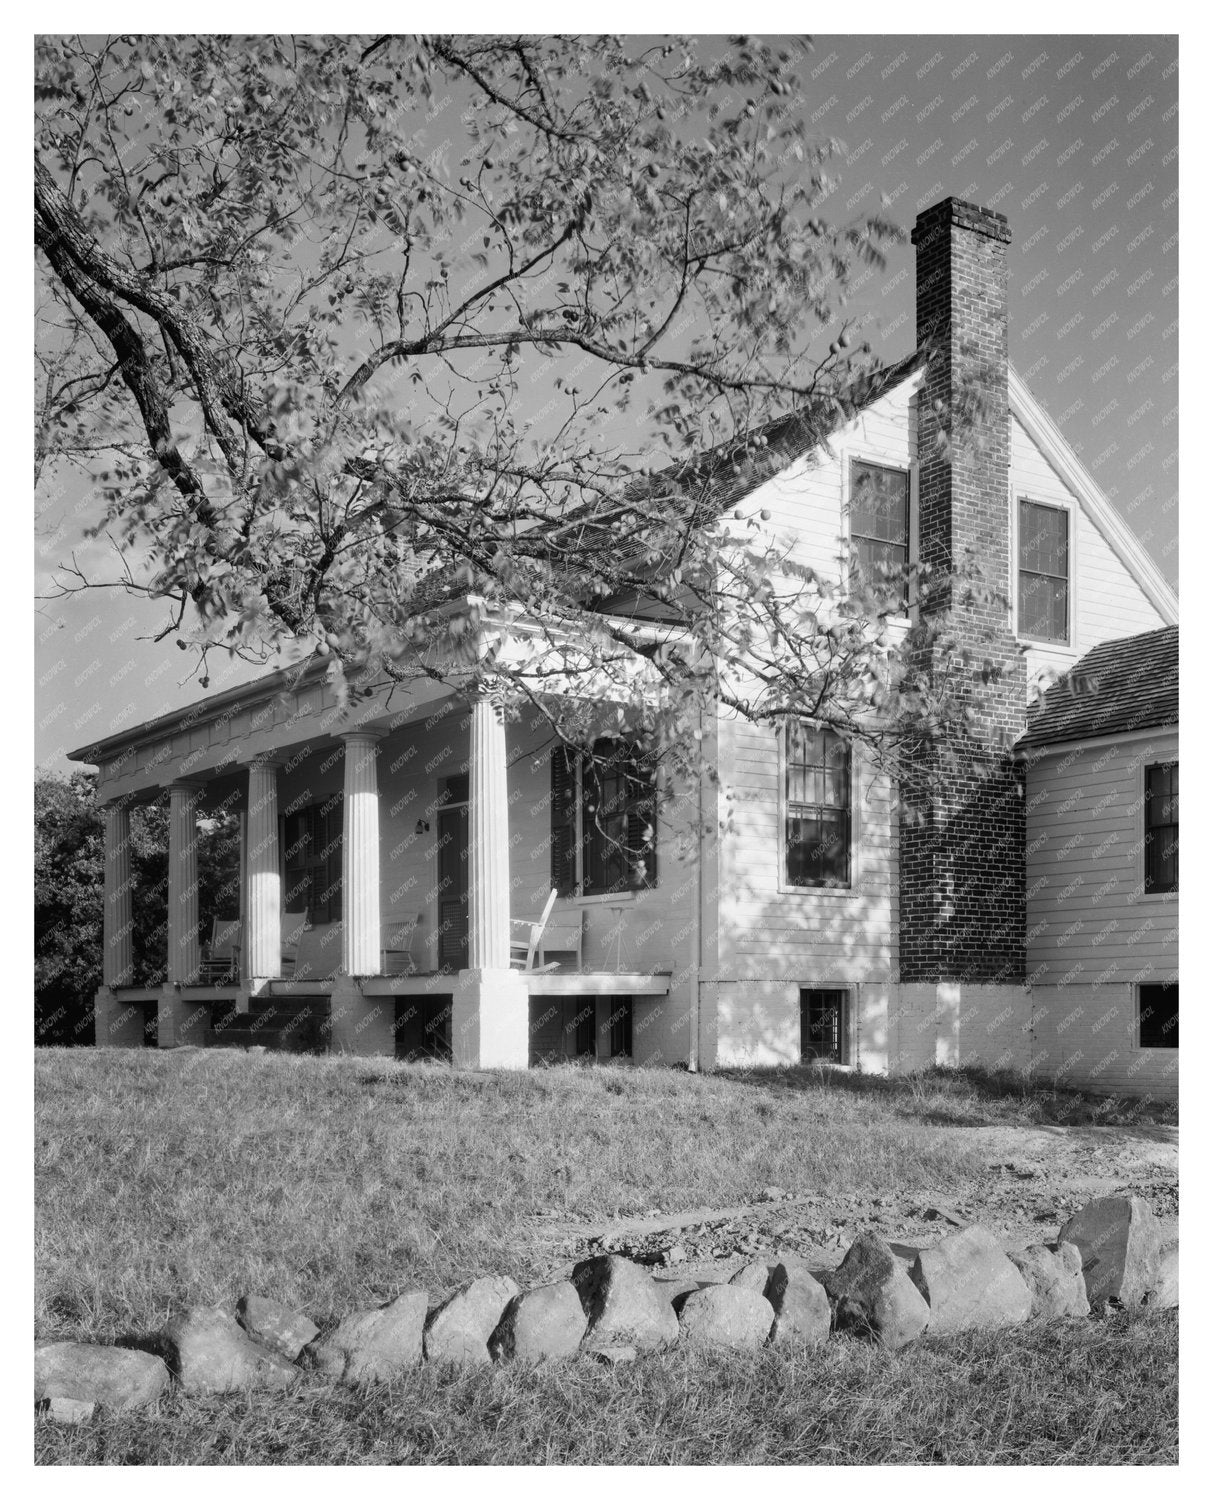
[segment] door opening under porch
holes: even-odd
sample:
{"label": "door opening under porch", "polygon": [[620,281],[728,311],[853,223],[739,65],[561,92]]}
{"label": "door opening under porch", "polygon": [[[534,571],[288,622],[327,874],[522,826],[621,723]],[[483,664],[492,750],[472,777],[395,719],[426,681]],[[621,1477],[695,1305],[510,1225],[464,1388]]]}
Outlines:
{"label": "door opening under porch", "polygon": [[540,996],[532,996],[529,1005],[529,1061],[532,1066],[567,1061],[628,1062],[632,1055],[633,996],[627,995]]}

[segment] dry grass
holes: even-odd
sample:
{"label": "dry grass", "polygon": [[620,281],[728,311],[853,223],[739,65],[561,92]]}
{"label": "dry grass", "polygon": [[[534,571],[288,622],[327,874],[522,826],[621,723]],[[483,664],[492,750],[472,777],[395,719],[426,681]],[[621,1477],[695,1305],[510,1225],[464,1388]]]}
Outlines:
{"label": "dry grass", "polygon": [[[593,1218],[748,1201],[767,1183],[828,1199],[913,1189],[946,1194],[979,1184],[985,1169],[929,1123],[933,1116],[993,1111],[991,1123],[1039,1123],[1042,1105],[975,1077],[920,1080],[916,1085],[843,1084],[808,1073],[699,1077],[671,1071],[560,1068],[519,1075],[470,1075],[422,1065],[217,1052],[136,1053],[41,1052],[37,1065],[37,1336],[109,1341],[146,1335],[179,1308],[257,1290],[307,1310],[319,1323],[418,1283],[437,1296],[474,1275],[506,1270],[525,1283],[542,1252],[537,1230],[549,1213]],[[308,1383],[291,1397],[165,1398],[157,1414],[106,1418],[74,1433],[38,1424],[40,1461],[143,1463],[574,1462],[1171,1462],[1175,1451],[1175,1318],[1159,1315],[917,1345],[894,1358],[842,1339],[811,1356],[707,1357],[682,1349],[612,1372],[582,1360],[556,1371],[493,1370],[461,1377],[423,1368],[391,1390],[355,1395]]]}

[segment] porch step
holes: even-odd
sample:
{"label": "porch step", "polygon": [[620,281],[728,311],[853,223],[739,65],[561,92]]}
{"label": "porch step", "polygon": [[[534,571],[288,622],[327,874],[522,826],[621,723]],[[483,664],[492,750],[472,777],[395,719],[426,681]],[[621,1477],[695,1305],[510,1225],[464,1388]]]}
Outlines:
{"label": "porch step", "polygon": [[331,1002],[328,994],[254,997],[247,1014],[238,1014],[234,1004],[215,1007],[212,1016],[211,1046],[243,1049],[261,1045],[268,1050],[301,1053],[323,1053],[328,1051]]}

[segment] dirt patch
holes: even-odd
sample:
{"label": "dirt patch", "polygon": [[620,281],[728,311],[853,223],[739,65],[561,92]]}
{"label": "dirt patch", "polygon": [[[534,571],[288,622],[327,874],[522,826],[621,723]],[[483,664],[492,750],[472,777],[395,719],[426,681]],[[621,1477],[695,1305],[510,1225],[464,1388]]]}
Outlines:
{"label": "dirt patch", "polygon": [[866,1199],[856,1195],[821,1198],[784,1196],[775,1185],[763,1189],[756,1202],[704,1208],[675,1215],[652,1215],[592,1224],[554,1222],[539,1229],[539,1259],[561,1273],[572,1260],[591,1253],[616,1252],[679,1276],[723,1280],[745,1259],[791,1256],[821,1268],[836,1265],[857,1233],[867,1229],[896,1244],[920,1249],[966,1223],[983,1223],[1011,1249],[1052,1240],[1065,1220],[1095,1196],[1131,1192],[1148,1202],[1170,1238],[1178,1233],[1178,1127],[1148,1124],[1136,1126],[941,1126],[960,1152],[975,1153],[983,1166],[981,1185],[962,1197],[947,1201],[910,1192]]}

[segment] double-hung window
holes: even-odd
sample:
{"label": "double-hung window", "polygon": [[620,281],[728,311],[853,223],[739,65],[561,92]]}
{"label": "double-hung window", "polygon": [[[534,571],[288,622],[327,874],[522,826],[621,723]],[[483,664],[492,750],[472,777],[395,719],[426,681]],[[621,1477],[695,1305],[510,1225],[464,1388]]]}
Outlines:
{"label": "double-hung window", "polygon": [[1145,768],[1144,847],[1145,858],[1144,891],[1148,894],[1162,894],[1178,892],[1178,761],[1150,765]]}
{"label": "double-hung window", "polygon": [[909,605],[908,564],[910,560],[910,471],[854,459],[850,462],[850,484],[848,509],[852,578],[861,578],[878,590],[885,589],[903,610]]}
{"label": "double-hung window", "polygon": [[788,887],[845,888],[851,884],[851,754],[849,744],[833,731],[792,720],[785,725],[784,786],[784,876]]}
{"label": "double-hung window", "polygon": [[559,746],[552,754],[552,884],[560,895],[608,895],[655,887],[657,882],[656,789],[653,768],[626,742],[602,738],[589,754],[577,754]]}
{"label": "double-hung window", "polygon": [[339,793],[324,804],[308,806],[287,815],[284,828],[286,885],[284,911],[305,910],[312,925],[322,925],[342,920],[342,799]]}
{"label": "double-hung window", "polygon": [[1056,644],[1070,644],[1070,512],[1066,507],[1039,503],[1020,497],[1018,504],[1018,632],[1021,638]]}

